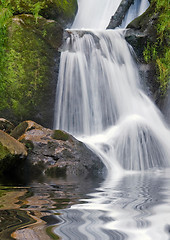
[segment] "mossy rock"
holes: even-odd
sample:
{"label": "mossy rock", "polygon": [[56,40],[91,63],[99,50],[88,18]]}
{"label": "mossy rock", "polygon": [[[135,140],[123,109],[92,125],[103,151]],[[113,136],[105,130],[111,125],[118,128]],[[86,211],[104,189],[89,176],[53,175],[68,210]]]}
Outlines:
{"label": "mossy rock", "polygon": [[24,134],[28,126],[28,124],[25,120],[25,122],[20,123],[11,133],[10,135],[16,139],[17,139],[22,135]]}
{"label": "mossy rock", "polygon": [[157,20],[158,22],[159,13],[155,13],[155,5],[154,3],[149,6],[149,7],[143,14],[133,20],[127,27],[127,29],[133,29],[137,31],[139,31],[144,34],[143,35],[147,36],[148,39],[152,39],[152,41],[156,41],[157,35],[156,26]]}
{"label": "mossy rock", "polygon": [[8,151],[7,147],[3,146],[1,142],[0,143],[0,160],[6,158],[6,157],[11,155],[9,149]]}
{"label": "mossy rock", "polygon": [[5,174],[13,174],[16,172],[20,172],[24,165],[24,159],[26,159],[27,153],[27,152],[24,145],[6,133],[0,130],[0,174],[1,176]]}
{"label": "mossy rock", "polygon": [[61,130],[54,130],[53,135],[52,133],[52,138],[58,140],[66,141],[70,139],[70,135],[67,133]]}
{"label": "mossy rock", "polygon": [[[63,32],[61,26],[56,22],[42,18],[38,18],[37,24],[33,15],[22,14],[24,15],[14,16],[11,23],[9,26],[9,32],[8,47],[7,45],[5,68],[3,76],[3,83],[4,81],[3,91],[0,91],[0,97],[4,103],[0,107],[1,115],[6,118],[11,119],[17,124],[17,123],[27,119],[33,120],[47,127],[52,127],[54,107],[57,79],[57,69],[59,57],[58,49],[62,43],[62,36]],[[5,105],[5,112],[4,108]]]}
{"label": "mossy rock", "polygon": [[[44,128],[42,126],[32,121],[25,121],[23,122],[22,122],[17,126],[14,128],[10,135],[16,139],[17,139],[21,140],[19,138],[24,134],[29,131],[34,130],[32,129],[41,130]],[[31,141],[29,145],[32,145]]]}
{"label": "mossy rock", "polygon": [[[10,155],[27,156],[27,152],[24,145],[6,133],[0,130],[0,138],[1,150],[4,149],[3,152],[7,154],[6,156],[12,154]],[[0,157],[0,159],[1,159],[5,157]],[[1,151],[0,153],[1,155]]]}
{"label": "mossy rock", "polygon": [[40,15],[48,19],[59,20],[67,22],[72,20],[75,15],[77,8],[77,1],[75,0],[40,0],[42,1],[36,0],[18,0],[16,1],[10,0],[6,1],[0,1],[0,4],[2,4],[2,6],[10,8],[14,13],[16,15],[25,13],[32,14],[36,17]]}

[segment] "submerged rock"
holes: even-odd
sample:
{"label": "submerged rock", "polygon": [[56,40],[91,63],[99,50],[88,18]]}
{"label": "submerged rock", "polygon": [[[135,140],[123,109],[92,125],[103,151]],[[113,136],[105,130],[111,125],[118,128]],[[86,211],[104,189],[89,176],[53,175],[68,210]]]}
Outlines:
{"label": "submerged rock", "polygon": [[18,126],[12,131],[11,135],[16,138],[27,146],[28,150],[28,155],[27,159],[29,163],[33,167],[32,169],[39,173],[44,172],[51,176],[79,176],[83,177],[92,176],[99,176],[104,166],[100,159],[83,143],[74,138],[73,136],[63,131],[59,130],[53,130],[45,128],[39,125],[32,121],[25,121]]}

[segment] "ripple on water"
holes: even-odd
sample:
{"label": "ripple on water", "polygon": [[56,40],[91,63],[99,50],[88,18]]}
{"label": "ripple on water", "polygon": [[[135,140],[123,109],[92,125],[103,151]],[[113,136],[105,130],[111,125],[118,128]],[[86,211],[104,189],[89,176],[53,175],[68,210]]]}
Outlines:
{"label": "ripple on water", "polygon": [[65,240],[85,240],[83,239],[92,240],[120,240],[124,239],[137,240],[170,240],[170,170],[155,173],[154,172],[150,172],[143,174],[129,174],[119,178],[112,178],[112,182],[105,181],[100,188],[96,189],[96,192],[89,194],[87,199],[82,199],[82,203],[74,205],[71,208],[60,211],[61,215],[61,224],[55,229],[55,233],[60,236]]}

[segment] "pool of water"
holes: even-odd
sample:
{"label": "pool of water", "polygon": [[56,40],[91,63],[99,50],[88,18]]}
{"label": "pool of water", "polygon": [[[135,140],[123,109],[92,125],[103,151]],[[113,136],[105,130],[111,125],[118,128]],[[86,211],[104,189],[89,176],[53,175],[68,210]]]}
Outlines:
{"label": "pool of water", "polygon": [[162,170],[162,171],[154,170],[150,172],[142,173],[127,174],[120,177],[114,176],[110,179],[106,179],[104,183],[102,183],[100,187],[96,188],[94,192],[89,194],[83,199],[79,200],[79,204],[72,205],[71,207],[61,210],[57,210],[61,215],[56,217],[60,219],[60,224],[55,227],[54,230],[55,234],[59,235],[63,240],[116,240],[120,239],[141,240],[170,240],[170,169]]}

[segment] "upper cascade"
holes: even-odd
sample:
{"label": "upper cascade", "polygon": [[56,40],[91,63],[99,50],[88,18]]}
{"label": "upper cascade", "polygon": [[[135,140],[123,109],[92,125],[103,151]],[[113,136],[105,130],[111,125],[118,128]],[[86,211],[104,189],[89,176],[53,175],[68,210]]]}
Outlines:
{"label": "upper cascade", "polygon": [[[84,0],[78,0],[78,11],[75,19],[71,28],[74,29],[84,29],[105,30],[110,22],[111,18],[115,13],[120,5],[124,0],[88,0],[82,1]],[[148,8],[149,4],[148,0],[136,0],[131,6],[128,11],[122,24],[120,27],[125,28],[132,20],[140,15]]]}
{"label": "upper cascade", "polygon": [[111,17],[116,11],[121,2],[121,0],[85,0],[87,1],[78,0],[78,12],[72,26],[72,29],[90,29],[101,30],[106,29],[107,26],[111,18]]}

